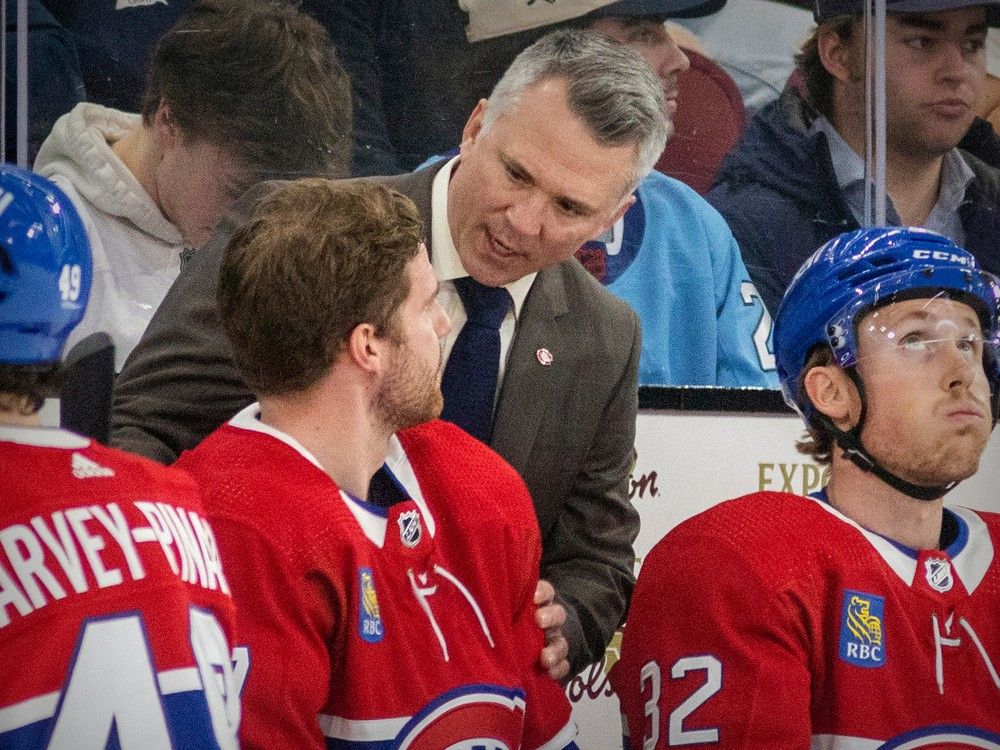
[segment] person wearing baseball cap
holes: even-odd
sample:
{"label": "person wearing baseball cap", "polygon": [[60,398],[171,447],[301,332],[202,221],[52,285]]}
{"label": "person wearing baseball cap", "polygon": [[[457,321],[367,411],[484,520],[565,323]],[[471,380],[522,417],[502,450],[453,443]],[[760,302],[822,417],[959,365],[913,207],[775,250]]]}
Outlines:
{"label": "person wearing baseball cap", "polygon": [[630,46],[643,56],[662,82],[667,103],[666,113],[669,119],[676,113],[680,76],[691,67],[689,59],[663,23],[669,18],[691,18],[704,16],[719,11],[725,4],[725,0],[618,0],[591,12],[582,18],[584,25],[618,43]]}
{"label": "person wearing baseball cap", "polygon": [[[864,225],[866,122],[866,41],[862,0],[815,0],[813,11],[818,24],[796,56],[798,85],[790,85],[778,100],[763,109],[749,125],[741,142],[727,157],[709,200],[729,222],[750,272],[767,306],[775,310],[796,269],[814,250],[835,235]],[[885,41],[887,223],[926,227],[945,235],[970,251],[985,270],[1000,271],[998,207],[1000,203],[1000,171],[957,146],[975,119],[986,76],[984,45],[988,27],[998,22],[1000,6],[995,0],[888,0]]]}

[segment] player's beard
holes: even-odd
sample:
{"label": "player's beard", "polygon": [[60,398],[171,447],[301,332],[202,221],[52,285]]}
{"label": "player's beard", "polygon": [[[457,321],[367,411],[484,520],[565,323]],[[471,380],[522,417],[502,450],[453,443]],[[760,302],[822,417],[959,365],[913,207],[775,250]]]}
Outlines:
{"label": "player's beard", "polygon": [[440,356],[437,368],[421,361],[407,344],[400,344],[394,349],[393,365],[380,385],[374,397],[373,409],[385,424],[394,432],[440,417],[443,407],[443,397],[440,385],[441,379]]}

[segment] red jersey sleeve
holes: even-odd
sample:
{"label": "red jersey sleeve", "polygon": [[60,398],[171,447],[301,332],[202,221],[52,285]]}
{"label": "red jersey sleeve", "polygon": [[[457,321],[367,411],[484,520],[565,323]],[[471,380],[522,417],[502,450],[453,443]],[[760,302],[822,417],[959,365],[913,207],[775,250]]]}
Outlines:
{"label": "red jersey sleeve", "polygon": [[333,598],[305,573],[294,569],[294,562],[259,531],[224,516],[212,518],[237,610],[237,648],[249,661],[249,668],[242,692],[243,714],[240,745],[244,748],[325,748],[325,741],[316,718],[329,696],[331,667],[328,642],[334,626]]}
{"label": "red jersey sleeve", "polygon": [[710,747],[769,750],[802,749],[810,747],[810,675],[806,636],[793,614],[795,604],[749,566],[743,551],[734,549],[725,541],[697,534],[690,522],[664,537],[645,560],[636,586],[622,644],[621,658],[612,671],[611,682],[620,700],[632,748]]}

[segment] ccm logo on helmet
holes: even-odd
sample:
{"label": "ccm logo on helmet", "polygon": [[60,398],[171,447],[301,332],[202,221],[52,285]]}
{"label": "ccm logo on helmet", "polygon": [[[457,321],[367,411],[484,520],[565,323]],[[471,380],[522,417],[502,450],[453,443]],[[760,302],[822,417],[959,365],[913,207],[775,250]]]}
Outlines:
{"label": "ccm logo on helmet", "polygon": [[918,249],[913,251],[912,258],[922,260],[931,259],[941,261],[948,261],[964,265],[970,265],[971,261],[970,257],[956,254],[947,251],[923,249]]}

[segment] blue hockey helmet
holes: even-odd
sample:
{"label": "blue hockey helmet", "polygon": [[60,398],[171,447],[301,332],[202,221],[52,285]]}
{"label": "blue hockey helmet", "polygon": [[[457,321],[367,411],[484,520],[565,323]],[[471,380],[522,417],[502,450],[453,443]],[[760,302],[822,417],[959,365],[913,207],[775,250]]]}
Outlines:
{"label": "blue hockey helmet", "polygon": [[785,400],[809,422],[815,411],[806,394],[800,392],[799,380],[810,353],[818,344],[829,344],[837,364],[846,369],[857,365],[856,320],[868,310],[903,299],[932,297],[942,292],[973,307],[979,315],[988,347],[985,365],[996,412],[997,395],[1000,390],[1000,365],[994,355],[1000,328],[1000,279],[979,268],[974,256],[945,237],[923,229],[899,227],[882,227],[857,230],[842,234],[823,245],[801,266],[784,295],[775,319],[773,339],[778,373]]}
{"label": "blue hockey helmet", "polygon": [[0,363],[20,365],[45,365],[58,362],[67,337],[84,315],[89,295],[92,273],[90,250],[84,225],[78,213],[64,193],[46,178],[13,165],[3,164],[0,168]]}

